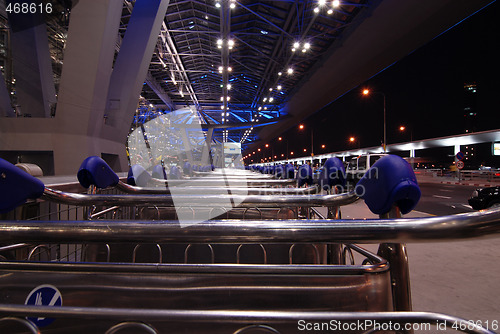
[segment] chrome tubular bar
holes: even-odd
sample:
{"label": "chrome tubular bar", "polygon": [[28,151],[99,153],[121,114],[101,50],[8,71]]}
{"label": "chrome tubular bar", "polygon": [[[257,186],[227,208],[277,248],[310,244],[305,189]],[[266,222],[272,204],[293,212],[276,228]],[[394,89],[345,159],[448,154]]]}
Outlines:
{"label": "chrome tubular bar", "polygon": [[70,193],[54,190],[46,187],[44,193],[44,198],[50,201],[73,205],[87,206],[98,205],[121,206],[152,206],[156,205],[167,206],[174,206],[174,202],[188,204],[192,207],[213,207],[215,203],[239,203],[236,207],[255,207],[268,208],[323,206],[340,206],[352,203],[359,199],[354,192],[332,195],[292,195],[288,196],[262,195],[230,195],[226,194],[214,195],[185,195],[181,194],[173,196],[166,194],[162,195],[158,194],[128,195],[109,195],[87,194]]}
{"label": "chrome tubular bar", "polygon": [[[145,321],[192,322],[259,323],[279,324],[288,323],[299,325],[299,321],[310,322],[329,322],[333,319],[343,323],[362,321],[373,324],[393,324],[397,323],[401,325],[408,324],[424,323],[433,325],[444,324],[448,327],[456,326],[464,328],[464,332],[488,334],[494,333],[487,329],[463,319],[442,314],[427,312],[331,312],[283,311],[253,311],[247,310],[243,311],[231,310],[188,310],[164,309],[101,308],[62,306],[58,307],[42,306],[32,306],[5,304],[0,304],[0,314],[7,314],[11,316],[84,318],[91,319],[138,319]],[[371,330],[371,326],[365,329]]]}
{"label": "chrome tubular bar", "polygon": [[152,242],[156,243],[167,242],[207,243],[214,242],[218,243],[313,242],[371,243],[388,242],[398,243],[411,242],[445,241],[484,237],[500,233],[500,207],[489,210],[462,214],[421,218],[337,220],[277,220],[271,221],[259,220],[255,221],[235,220],[214,220],[199,222],[184,222],[182,227],[178,221],[116,221],[111,220],[87,221],[0,221],[0,242],[46,242]]}
{"label": "chrome tubular bar", "polygon": [[214,185],[219,186],[229,181],[232,187],[241,186],[245,187],[266,186],[281,186],[294,185],[298,182],[294,179],[260,179],[252,180],[254,179],[236,178],[206,178],[202,177],[200,178],[182,179],[176,180],[172,180],[150,179],[155,183],[167,186],[198,186],[205,187]]}
{"label": "chrome tubular bar", "polygon": [[189,182],[185,182],[185,186],[179,186],[168,188],[164,186],[155,188],[147,188],[132,186],[120,181],[116,187],[125,193],[134,194],[169,194],[173,191],[177,194],[185,193],[186,194],[219,194],[223,192],[239,195],[301,195],[318,193],[319,187],[314,186],[305,188],[256,188],[234,187],[190,187]]}

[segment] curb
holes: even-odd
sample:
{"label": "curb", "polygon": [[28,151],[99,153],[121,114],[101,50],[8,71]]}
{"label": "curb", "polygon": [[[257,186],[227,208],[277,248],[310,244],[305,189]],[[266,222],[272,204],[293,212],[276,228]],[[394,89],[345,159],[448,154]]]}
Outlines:
{"label": "curb", "polygon": [[471,186],[480,187],[493,187],[498,185],[496,184],[487,184],[469,183],[456,182],[444,181],[440,181],[441,184],[459,185]]}

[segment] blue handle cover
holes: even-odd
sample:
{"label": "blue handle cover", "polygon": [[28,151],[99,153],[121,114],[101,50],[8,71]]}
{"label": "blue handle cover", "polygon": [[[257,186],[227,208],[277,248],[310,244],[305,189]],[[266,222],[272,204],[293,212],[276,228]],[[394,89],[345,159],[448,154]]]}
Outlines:
{"label": "blue handle cover", "polygon": [[278,178],[284,178],[284,165],[280,164],[281,165],[276,166],[275,172],[275,176]]}
{"label": "blue handle cover", "polygon": [[4,213],[9,211],[24,203],[28,199],[35,199],[42,196],[45,188],[44,183],[3,159],[0,158],[0,213]]}
{"label": "blue handle cover", "polygon": [[321,187],[326,190],[338,185],[344,187],[346,182],[345,175],[345,168],[343,163],[338,157],[333,157],[326,160],[320,172],[319,178],[319,182]]}
{"label": "blue handle cover", "polygon": [[163,167],[164,166],[159,165],[155,165],[153,168],[152,175],[153,178],[162,179],[167,179],[167,176],[165,171]]}
{"label": "blue handle cover", "polygon": [[170,168],[169,177],[171,179],[181,179],[181,175],[180,171],[177,166],[173,166]]}
{"label": "blue handle cover", "polygon": [[295,176],[295,171],[294,166],[290,163],[289,163],[285,165],[285,175],[284,177],[288,179],[293,179]]}
{"label": "blue handle cover", "polygon": [[389,155],[381,158],[372,166],[357,184],[355,190],[358,195],[365,200],[365,202],[371,211],[376,214],[384,214],[389,212],[394,204],[398,207],[403,215],[409,212],[417,205],[421,195],[421,192],[412,168],[403,158],[393,155]]}
{"label": "blue handle cover", "polygon": [[118,177],[107,163],[101,158],[97,156],[90,156],[83,161],[77,173],[77,177],[80,183],[84,188],[88,188],[90,185],[94,185],[99,188],[103,189],[111,186],[115,186],[119,181]]}
{"label": "blue handle cover", "polygon": [[129,170],[127,178],[127,184],[134,186],[139,186],[143,187],[147,186],[151,179],[151,175],[147,172],[145,168],[140,165],[133,165]]}
{"label": "blue handle cover", "polygon": [[311,166],[307,164],[303,164],[305,165],[300,166],[297,172],[297,175],[298,187],[302,187],[304,185],[312,185],[313,183],[313,174]]}
{"label": "blue handle cover", "polygon": [[189,162],[185,162],[183,167],[183,171],[185,175],[190,176],[191,176],[192,172],[192,167],[190,163]]}

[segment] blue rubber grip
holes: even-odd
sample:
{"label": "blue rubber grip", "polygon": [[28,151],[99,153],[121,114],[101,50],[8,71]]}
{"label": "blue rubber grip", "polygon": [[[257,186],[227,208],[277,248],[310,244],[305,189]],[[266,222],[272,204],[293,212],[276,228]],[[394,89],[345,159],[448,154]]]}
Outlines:
{"label": "blue rubber grip", "polygon": [[345,175],[345,168],[343,163],[338,157],[333,157],[326,160],[320,172],[319,179],[319,183],[322,188],[326,190],[336,186],[340,186],[344,187],[346,183]]}
{"label": "blue rubber grip", "polygon": [[183,171],[185,175],[190,176],[192,175],[192,167],[190,163],[189,162],[185,162],[183,167]]}
{"label": "blue rubber grip", "polygon": [[381,158],[372,166],[357,184],[355,190],[358,195],[364,199],[369,209],[376,214],[384,214],[389,212],[394,204],[399,208],[402,214],[410,212],[418,203],[421,196],[421,192],[412,168],[403,158],[393,155],[389,155]]}
{"label": "blue rubber grip", "polygon": [[174,179],[176,180],[181,179],[181,173],[178,167],[177,166],[173,166],[170,168],[169,177],[170,179]]}
{"label": "blue rubber grip", "polygon": [[84,188],[88,188],[90,185],[94,185],[99,188],[103,189],[111,186],[115,186],[119,182],[119,178],[116,174],[106,162],[101,158],[97,156],[90,156],[83,161],[77,173],[77,177],[80,183]]}
{"label": "blue rubber grip", "polygon": [[275,176],[278,178],[283,178],[284,176],[284,165],[280,164],[281,165],[276,166],[275,172]]}
{"label": "blue rubber grip", "polygon": [[305,165],[300,166],[297,172],[297,177],[298,187],[302,187],[304,185],[312,185],[313,183],[313,174],[311,166],[307,164],[303,164]]}
{"label": "blue rubber grip", "polygon": [[153,178],[162,179],[167,179],[167,176],[165,171],[163,167],[164,166],[159,165],[155,165],[153,168],[152,175]]}
{"label": "blue rubber grip", "polygon": [[293,179],[295,176],[295,171],[294,166],[290,163],[289,163],[285,165],[285,175],[284,177],[288,179]]}
{"label": "blue rubber grip", "polygon": [[127,184],[134,186],[138,186],[143,187],[147,186],[150,183],[151,179],[151,175],[140,165],[133,165],[129,170],[127,178]]}
{"label": "blue rubber grip", "polygon": [[43,194],[45,187],[43,182],[27,173],[3,159],[0,158],[0,213],[4,213],[12,210],[18,206],[23,204],[28,199],[34,199],[39,198]]}

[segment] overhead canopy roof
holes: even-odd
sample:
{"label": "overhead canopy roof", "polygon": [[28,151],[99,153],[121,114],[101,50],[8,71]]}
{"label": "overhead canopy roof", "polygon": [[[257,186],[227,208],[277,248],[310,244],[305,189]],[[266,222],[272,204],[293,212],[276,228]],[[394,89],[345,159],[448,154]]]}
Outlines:
{"label": "overhead canopy roof", "polygon": [[[224,128],[229,129],[227,140],[242,143],[244,148],[259,140],[267,141],[320,109],[462,20],[489,4],[491,0],[460,1],[448,0],[423,1],[419,0],[387,0],[313,1],[263,0],[259,1],[235,0],[170,0],[168,8],[141,96],[156,109],[173,110],[188,106],[200,116],[206,128],[222,128],[214,132],[214,139],[221,142]],[[54,2],[61,10],[57,20],[49,23],[49,29],[53,29],[52,44],[57,46],[65,38],[61,29],[67,22],[69,1],[61,0]],[[120,30],[123,38],[135,1],[124,1]],[[53,47],[53,58],[57,58],[57,48]],[[182,122],[190,123],[189,117]],[[119,50],[120,37],[116,46]]]}

